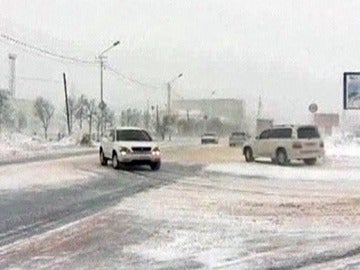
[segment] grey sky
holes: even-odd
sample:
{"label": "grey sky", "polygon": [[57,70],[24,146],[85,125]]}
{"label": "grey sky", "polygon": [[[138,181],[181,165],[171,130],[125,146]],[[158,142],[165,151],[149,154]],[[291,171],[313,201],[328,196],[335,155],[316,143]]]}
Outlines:
{"label": "grey sky", "polygon": [[[312,102],[318,102],[321,112],[335,112],[340,110],[342,102],[342,72],[359,69],[360,53],[357,49],[360,43],[360,1],[331,1],[327,0],[307,1],[165,1],[115,0],[97,1],[73,0],[52,1],[0,0],[1,31],[32,44],[65,54],[93,60],[95,56],[115,40],[121,40],[122,44],[108,53],[108,63],[122,73],[152,85],[161,85],[158,90],[146,89],[135,84],[123,81],[107,70],[105,78],[105,99],[113,105],[117,104],[121,108],[136,104],[145,105],[148,98],[151,104],[164,104],[166,95],[165,82],[181,72],[185,74],[174,86],[176,93],[186,98],[210,97],[212,91],[216,90],[216,97],[229,98],[244,98],[248,104],[247,111],[254,112],[257,99],[261,94],[264,105],[264,116],[274,116],[279,121],[298,120],[307,116],[307,106]],[[0,47],[0,87],[7,87],[7,52],[18,53],[17,70],[19,76],[39,77],[61,80],[61,72],[67,72],[72,90],[75,94],[86,93],[95,97],[99,97],[99,76],[98,67],[87,67],[82,65],[62,64],[27,54],[18,47],[1,42]],[[62,98],[62,83],[39,83],[17,80],[18,96],[31,97],[39,94],[53,95],[58,99]]]}

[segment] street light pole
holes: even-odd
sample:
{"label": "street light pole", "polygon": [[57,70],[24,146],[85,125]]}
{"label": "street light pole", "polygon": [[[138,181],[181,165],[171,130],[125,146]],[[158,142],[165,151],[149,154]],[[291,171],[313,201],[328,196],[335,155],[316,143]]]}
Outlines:
{"label": "street light pole", "polygon": [[114,47],[120,44],[120,41],[116,41],[109,47],[99,54],[98,59],[99,57],[100,63],[100,105],[99,104],[100,110],[100,136],[103,136],[104,130],[104,113],[105,105],[103,95],[103,75],[104,61],[105,57],[104,54]]}
{"label": "street light pole", "polygon": [[180,73],[180,74],[171,80],[167,83],[167,96],[168,94],[167,101],[167,119],[168,123],[167,124],[169,127],[169,141],[171,141],[171,114],[171,85],[174,81],[183,76],[183,73]]}
{"label": "street light pole", "polygon": [[100,62],[100,91],[101,103],[103,103],[103,71],[104,59],[102,55],[99,56]]}

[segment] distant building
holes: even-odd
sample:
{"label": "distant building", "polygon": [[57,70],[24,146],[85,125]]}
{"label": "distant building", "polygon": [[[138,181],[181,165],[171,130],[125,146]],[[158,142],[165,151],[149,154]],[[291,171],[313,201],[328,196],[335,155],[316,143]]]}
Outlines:
{"label": "distant building", "polygon": [[241,127],[245,118],[245,101],[238,99],[184,99],[182,100],[174,100],[172,103],[172,112],[177,115],[181,117],[188,116],[199,119],[205,119],[218,118],[227,123]]}

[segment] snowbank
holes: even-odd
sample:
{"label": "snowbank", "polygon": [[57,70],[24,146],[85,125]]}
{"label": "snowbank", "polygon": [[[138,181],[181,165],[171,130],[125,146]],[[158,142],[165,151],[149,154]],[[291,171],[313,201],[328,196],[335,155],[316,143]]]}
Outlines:
{"label": "snowbank", "polygon": [[333,157],[360,157],[360,140],[355,138],[353,139],[334,137],[330,138],[325,139],[325,146],[326,156]]}
{"label": "snowbank", "polygon": [[310,167],[306,166],[282,167],[271,164],[264,164],[254,163],[250,164],[244,163],[227,163],[223,164],[211,164],[204,170],[211,172],[217,172],[235,175],[244,178],[256,178],[266,180],[291,180],[314,181],[360,181],[360,170],[358,169],[343,170],[339,169],[332,169],[326,166],[322,167],[320,166]]}
{"label": "snowbank", "polygon": [[62,138],[60,141],[47,141],[37,136],[29,136],[19,133],[14,133],[10,134],[0,134],[0,161],[9,161],[44,156],[55,153],[65,153],[75,151],[83,150],[84,148],[80,146],[80,142],[81,134],[79,133],[75,134],[71,136]]}

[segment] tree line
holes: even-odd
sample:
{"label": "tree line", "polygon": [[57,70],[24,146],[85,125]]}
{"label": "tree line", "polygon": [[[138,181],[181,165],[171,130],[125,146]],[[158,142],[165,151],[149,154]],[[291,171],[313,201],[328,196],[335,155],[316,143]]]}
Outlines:
{"label": "tree line", "polygon": [[[87,123],[89,136],[92,136],[96,131],[97,138],[99,138],[100,134],[101,115],[103,115],[103,121],[105,127],[113,125],[115,120],[114,112],[109,107],[105,107],[102,114],[98,104],[95,99],[90,99],[85,95],[81,95],[78,97],[69,97],[68,101],[70,133],[76,129],[82,130],[85,122]],[[0,92],[0,134],[3,126],[13,128],[17,125],[19,129],[23,129],[27,128],[27,119],[25,114],[20,110],[17,116],[15,114],[15,109],[11,99],[7,93]],[[48,139],[48,133],[49,127],[52,122],[55,111],[55,107],[51,101],[43,97],[40,96],[35,99],[33,106],[33,114],[39,121],[43,130],[45,139]],[[65,109],[62,111],[66,117]]]}

